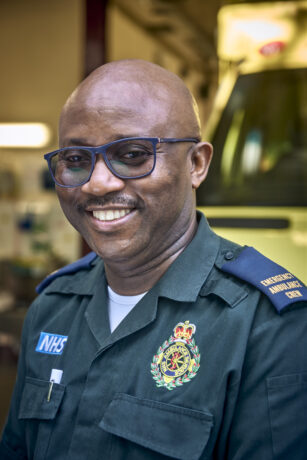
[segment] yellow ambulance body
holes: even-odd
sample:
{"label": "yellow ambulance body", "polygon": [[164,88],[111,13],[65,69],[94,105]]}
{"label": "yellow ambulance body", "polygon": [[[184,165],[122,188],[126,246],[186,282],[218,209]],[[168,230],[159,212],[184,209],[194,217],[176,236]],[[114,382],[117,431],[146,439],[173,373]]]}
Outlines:
{"label": "yellow ambulance body", "polygon": [[202,136],[214,145],[214,157],[208,177],[198,191],[197,198],[198,207],[207,217],[212,227],[221,235],[234,241],[252,246],[296,274],[302,281],[307,282],[307,1],[259,3],[228,5],[220,10],[218,20],[218,53],[220,65],[220,85],[210,119]]}

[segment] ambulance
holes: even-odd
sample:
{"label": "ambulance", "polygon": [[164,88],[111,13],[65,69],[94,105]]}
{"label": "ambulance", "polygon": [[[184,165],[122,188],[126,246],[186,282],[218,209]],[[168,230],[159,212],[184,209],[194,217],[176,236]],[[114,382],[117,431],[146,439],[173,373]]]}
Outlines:
{"label": "ambulance", "polygon": [[202,137],[213,144],[214,156],[208,177],[197,192],[197,204],[217,233],[224,237],[255,248],[267,256],[297,275],[303,282],[307,282],[307,1],[258,3],[227,5],[220,9],[218,17],[218,48],[220,85],[211,115]]}

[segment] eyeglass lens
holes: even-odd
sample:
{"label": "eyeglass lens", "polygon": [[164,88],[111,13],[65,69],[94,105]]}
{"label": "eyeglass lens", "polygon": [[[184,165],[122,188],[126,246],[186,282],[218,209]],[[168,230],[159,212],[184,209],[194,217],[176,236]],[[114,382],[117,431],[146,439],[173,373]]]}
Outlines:
{"label": "eyeglass lens", "polygon": [[[120,141],[108,146],[105,150],[107,161],[107,165],[114,174],[122,178],[135,178],[144,176],[152,171],[154,164],[154,146],[151,141],[143,140],[133,140],[131,141]],[[51,167],[53,175],[57,183],[68,186],[78,186],[88,181],[93,167],[94,156],[92,156],[90,151],[84,148],[70,148],[66,149],[62,149],[51,158]]]}

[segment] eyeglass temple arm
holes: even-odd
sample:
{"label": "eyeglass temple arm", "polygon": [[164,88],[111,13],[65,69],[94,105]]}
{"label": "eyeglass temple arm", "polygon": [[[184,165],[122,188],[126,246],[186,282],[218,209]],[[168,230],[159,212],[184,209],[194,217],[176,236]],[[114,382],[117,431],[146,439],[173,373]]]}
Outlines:
{"label": "eyeglass temple arm", "polygon": [[158,138],[158,143],[168,143],[185,142],[190,142],[199,143],[200,141],[200,139],[194,138]]}

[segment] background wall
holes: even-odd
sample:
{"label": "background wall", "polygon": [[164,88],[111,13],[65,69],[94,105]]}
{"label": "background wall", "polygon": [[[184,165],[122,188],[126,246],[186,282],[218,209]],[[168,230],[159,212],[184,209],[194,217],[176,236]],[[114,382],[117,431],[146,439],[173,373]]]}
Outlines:
{"label": "background wall", "polygon": [[62,216],[57,204],[54,193],[47,190],[42,186],[46,167],[42,154],[57,148],[57,126],[59,113],[64,101],[81,79],[83,70],[83,45],[85,36],[84,25],[85,3],[81,0],[55,0],[48,2],[37,0],[1,0],[0,5],[0,59],[2,70],[0,74],[0,90],[1,94],[0,115],[0,122],[44,122],[50,126],[52,137],[45,149],[14,149],[0,148],[0,168],[7,176],[7,185],[0,188],[0,259],[6,257],[33,257],[33,233],[26,230],[21,232],[22,222],[32,216],[35,221],[33,231],[38,232],[40,227],[50,240],[54,250],[64,258],[70,260],[78,255],[78,238]]}

